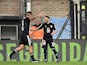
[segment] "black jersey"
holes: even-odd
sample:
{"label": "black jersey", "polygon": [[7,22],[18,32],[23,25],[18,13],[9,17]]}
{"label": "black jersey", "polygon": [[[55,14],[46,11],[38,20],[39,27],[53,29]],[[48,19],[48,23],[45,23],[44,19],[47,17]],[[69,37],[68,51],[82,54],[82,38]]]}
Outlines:
{"label": "black jersey", "polygon": [[24,31],[23,29],[24,34],[28,35],[29,33],[30,21],[30,19],[26,17],[24,20]]}
{"label": "black jersey", "polygon": [[49,41],[53,41],[53,38],[51,34],[55,29],[55,27],[53,23],[48,23],[50,24],[45,23],[43,24],[39,27],[39,29],[44,28],[44,35],[43,39]]}

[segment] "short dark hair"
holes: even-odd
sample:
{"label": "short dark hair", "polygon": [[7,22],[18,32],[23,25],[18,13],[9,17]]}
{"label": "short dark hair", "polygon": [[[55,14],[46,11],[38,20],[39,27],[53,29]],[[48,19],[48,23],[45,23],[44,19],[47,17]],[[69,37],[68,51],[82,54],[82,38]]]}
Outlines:
{"label": "short dark hair", "polygon": [[51,18],[48,16],[44,16],[49,19]]}
{"label": "short dark hair", "polygon": [[30,11],[26,12],[32,14],[32,12]]}

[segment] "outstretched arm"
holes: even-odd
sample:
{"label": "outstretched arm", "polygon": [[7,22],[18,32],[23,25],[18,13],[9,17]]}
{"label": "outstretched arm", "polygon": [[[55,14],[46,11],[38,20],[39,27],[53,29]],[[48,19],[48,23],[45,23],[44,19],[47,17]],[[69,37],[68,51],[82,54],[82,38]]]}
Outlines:
{"label": "outstretched arm", "polygon": [[38,31],[38,30],[43,28],[44,26],[44,24],[41,24],[37,29],[33,30],[30,31]]}
{"label": "outstretched arm", "polygon": [[33,17],[32,15],[30,18],[30,20],[35,20],[37,18],[45,16],[44,15],[43,11],[42,13],[41,11],[38,15]]}

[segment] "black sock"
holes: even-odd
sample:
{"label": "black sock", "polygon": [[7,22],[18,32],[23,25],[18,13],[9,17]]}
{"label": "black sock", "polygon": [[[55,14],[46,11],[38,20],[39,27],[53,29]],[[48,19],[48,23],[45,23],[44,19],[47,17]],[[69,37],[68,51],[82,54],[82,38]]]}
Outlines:
{"label": "black sock", "polygon": [[58,55],[55,49],[53,49],[53,51],[56,57],[56,59],[58,59]]}
{"label": "black sock", "polygon": [[54,54],[57,54],[56,50],[54,48],[53,50]]}
{"label": "black sock", "polygon": [[44,59],[47,59],[47,51],[48,50],[44,49]]}
{"label": "black sock", "polygon": [[10,54],[10,58],[12,58],[12,55],[18,52],[15,50]]}
{"label": "black sock", "polygon": [[34,55],[33,54],[29,54],[31,55],[31,58],[34,62],[35,58],[34,60]]}

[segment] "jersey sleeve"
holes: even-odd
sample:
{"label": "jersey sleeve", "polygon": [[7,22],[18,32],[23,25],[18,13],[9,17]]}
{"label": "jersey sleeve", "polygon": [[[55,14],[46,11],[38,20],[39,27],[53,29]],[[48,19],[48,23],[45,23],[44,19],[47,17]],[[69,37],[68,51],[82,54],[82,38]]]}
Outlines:
{"label": "jersey sleeve", "polygon": [[44,28],[44,24],[42,24],[37,28],[40,29]]}
{"label": "jersey sleeve", "polygon": [[56,30],[54,23],[53,25],[53,30]]}

